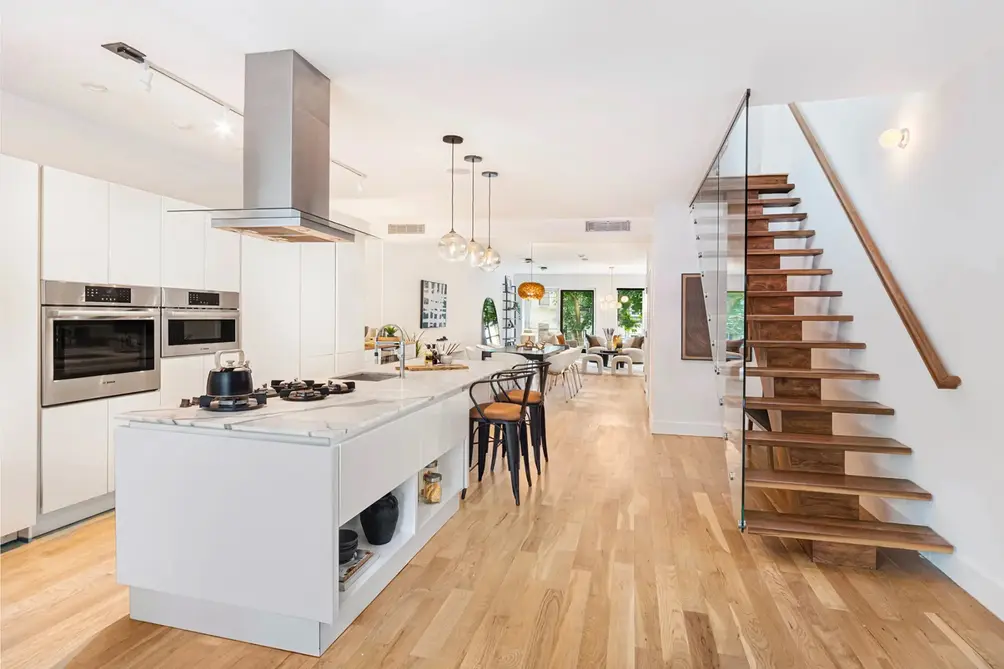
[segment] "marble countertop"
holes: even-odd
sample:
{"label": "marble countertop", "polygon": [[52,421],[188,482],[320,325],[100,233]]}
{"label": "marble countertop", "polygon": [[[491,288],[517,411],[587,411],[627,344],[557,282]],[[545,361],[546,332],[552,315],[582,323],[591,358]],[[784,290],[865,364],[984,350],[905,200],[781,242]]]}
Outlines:
{"label": "marble countertop", "polygon": [[508,366],[504,363],[490,360],[466,362],[468,370],[406,372],[406,379],[393,378],[377,382],[356,382],[356,391],[345,395],[333,395],[321,401],[301,403],[285,401],[271,397],[265,407],[250,411],[228,413],[208,411],[197,407],[185,408],[167,408],[126,413],[116,418],[132,424],[153,424],[211,430],[228,430],[256,435],[282,435],[336,443],[452,395]]}

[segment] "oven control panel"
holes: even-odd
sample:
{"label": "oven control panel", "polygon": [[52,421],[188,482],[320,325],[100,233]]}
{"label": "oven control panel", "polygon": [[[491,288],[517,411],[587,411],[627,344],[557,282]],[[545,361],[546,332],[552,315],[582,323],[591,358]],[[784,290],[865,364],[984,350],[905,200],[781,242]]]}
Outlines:
{"label": "oven control panel", "polygon": [[96,286],[85,286],[85,302],[91,302],[125,304],[131,303],[132,297],[132,292],[130,288],[126,287]]}
{"label": "oven control panel", "polygon": [[188,294],[188,302],[189,306],[220,306],[220,294],[211,292],[198,292],[190,291]]}

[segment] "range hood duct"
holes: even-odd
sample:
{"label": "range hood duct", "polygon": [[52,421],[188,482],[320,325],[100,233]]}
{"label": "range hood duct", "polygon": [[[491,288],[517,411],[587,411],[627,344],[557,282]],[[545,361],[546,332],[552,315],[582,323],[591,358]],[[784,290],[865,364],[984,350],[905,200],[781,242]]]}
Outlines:
{"label": "range hood duct", "polygon": [[245,58],[245,89],[243,171],[243,209],[211,210],[212,227],[281,242],[353,242],[356,234],[367,234],[348,225],[330,220],[329,185],[330,161],[330,80],[293,49],[274,52],[247,54]]}

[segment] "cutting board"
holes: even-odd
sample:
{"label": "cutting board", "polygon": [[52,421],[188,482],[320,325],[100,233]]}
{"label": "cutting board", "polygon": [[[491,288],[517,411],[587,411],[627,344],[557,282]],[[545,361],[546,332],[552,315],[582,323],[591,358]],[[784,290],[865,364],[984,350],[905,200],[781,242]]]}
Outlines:
{"label": "cutting board", "polygon": [[440,371],[463,370],[469,369],[468,365],[462,364],[440,365],[412,365],[410,364],[405,367],[406,371],[413,371],[417,372],[424,371]]}

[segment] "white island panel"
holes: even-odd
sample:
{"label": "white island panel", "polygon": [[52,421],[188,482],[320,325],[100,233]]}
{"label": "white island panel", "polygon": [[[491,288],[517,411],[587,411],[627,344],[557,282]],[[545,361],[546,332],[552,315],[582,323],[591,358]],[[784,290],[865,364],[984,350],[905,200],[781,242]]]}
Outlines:
{"label": "white island panel", "polygon": [[223,432],[217,435],[180,434],[167,428],[140,429],[124,427],[116,429],[117,485],[117,582],[130,586],[212,602],[331,623],[337,614],[337,579],[332,566],[338,561],[334,544],[334,484],[337,478],[334,450],[309,445],[236,436]]}

